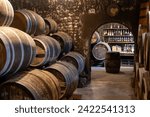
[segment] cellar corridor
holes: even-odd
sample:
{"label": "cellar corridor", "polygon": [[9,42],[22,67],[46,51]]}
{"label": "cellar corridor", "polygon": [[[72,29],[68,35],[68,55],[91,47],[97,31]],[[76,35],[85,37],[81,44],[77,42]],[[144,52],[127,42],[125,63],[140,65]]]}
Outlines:
{"label": "cellar corridor", "polygon": [[0,80],[0,100],[136,100],[150,100],[150,18],[150,0],[68,0],[0,0]]}
{"label": "cellar corridor", "polygon": [[75,92],[75,94],[81,94],[81,99],[88,100],[131,100],[135,99],[133,89],[131,85],[131,80],[133,77],[133,67],[121,67],[120,71],[121,72],[117,74],[113,74],[107,73],[105,72],[105,68],[97,67],[92,67],[92,72],[91,76],[92,80],[91,79],[91,84],[84,88],[78,88]]}

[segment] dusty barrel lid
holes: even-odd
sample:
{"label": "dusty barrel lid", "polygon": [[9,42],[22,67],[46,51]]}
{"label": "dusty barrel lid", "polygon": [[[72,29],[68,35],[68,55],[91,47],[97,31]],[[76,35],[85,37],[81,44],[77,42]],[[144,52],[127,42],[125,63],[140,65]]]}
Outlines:
{"label": "dusty barrel lid", "polygon": [[73,44],[73,40],[67,33],[63,32],[56,32],[58,33],[54,33],[52,36],[53,38],[57,40],[60,44],[61,45],[61,49],[62,53],[65,52],[63,53],[68,53],[72,48]]}
{"label": "dusty barrel lid", "polygon": [[80,73],[84,70],[85,64],[85,59],[80,53],[72,51],[73,52],[70,52],[60,59],[63,61],[64,61],[68,62],[72,64],[77,68],[79,73]]}
{"label": "dusty barrel lid", "polygon": [[48,18],[44,18],[44,20],[46,24],[46,34],[49,35],[51,33],[56,33],[58,30],[58,26],[55,20],[54,20],[50,17],[46,17]]}
{"label": "dusty barrel lid", "polygon": [[105,56],[106,52],[111,51],[111,50],[110,46],[106,43],[104,42],[100,42],[98,43],[93,47],[92,51],[93,57],[97,60],[104,60],[105,58]]}

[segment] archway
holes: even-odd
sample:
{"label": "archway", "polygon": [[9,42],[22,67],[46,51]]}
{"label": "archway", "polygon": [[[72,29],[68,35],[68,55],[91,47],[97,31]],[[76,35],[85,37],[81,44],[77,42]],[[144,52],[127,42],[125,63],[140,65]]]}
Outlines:
{"label": "archway", "polygon": [[104,67],[104,65],[105,55],[107,51],[115,51],[120,52],[121,60],[121,66],[127,66],[129,67],[133,66],[134,62],[134,37],[130,29],[126,26],[120,23],[112,22],[110,23],[108,23],[104,24],[97,28],[93,34],[91,41],[91,64],[94,66],[99,66]]}

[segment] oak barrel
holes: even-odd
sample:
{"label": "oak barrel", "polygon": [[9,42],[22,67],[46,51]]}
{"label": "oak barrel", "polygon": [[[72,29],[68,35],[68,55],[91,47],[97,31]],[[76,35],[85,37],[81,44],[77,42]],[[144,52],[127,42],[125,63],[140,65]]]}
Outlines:
{"label": "oak barrel", "polygon": [[118,52],[106,52],[105,62],[105,66],[106,72],[111,73],[119,73],[120,71],[120,61],[121,63],[120,53]]}
{"label": "oak barrel", "polygon": [[35,56],[36,49],[35,48],[35,44],[32,38],[27,34],[17,29],[9,27],[0,27],[0,59],[1,57],[0,66],[0,76],[3,76],[7,74],[14,73],[15,73],[20,70],[26,69],[30,64],[34,58]]}
{"label": "oak barrel", "polygon": [[148,100],[150,99],[150,75],[148,71],[147,73],[145,73],[143,74],[142,83],[142,94],[143,98],[141,99]]}
{"label": "oak barrel", "polygon": [[148,18],[149,20],[148,16],[149,18],[148,14],[149,8],[149,1],[147,1],[143,2],[145,1],[141,2],[140,7],[139,20],[139,25],[140,23],[143,28],[144,32],[148,32],[149,30],[149,25],[148,27],[149,23]]}
{"label": "oak barrel", "polygon": [[146,33],[142,33],[141,38],[138,38],[139,44],[138,43],[139,47],[138,50],[139,48],[139,52],[138,56],[139,54],[139,59],[138,59],[140,64],[144,64],[144,55],[145,57],[144,52],[144,50],[145,46],[144,48],[145,44],[146,40],[147,42],[146,37],[147,34]]}
{"label": "oak barrel", "polygon": [[56,21],[55,23],[55,19],[54,21],[51,17],[46,17],[48,18],[44,18],[44,19],[46,26],[46,34],[49,35],[51,34],[49,33],[56,33],[58,31],[58,27]]}
{"label": "oak barrel", "polygon": [[[147,14],[147,32],[149,32],[150,30],[150,11],[148,11]],[[150,8],[149,7],[149,9],[150,9]]]}
{"label": "oak barrel", "polygon": [[92,36],[91,43],[92,45],[97,43],[101,41],[99,33],[98,33],[96,30]]}
{"label": "oak barrel", "polygon": [[100,42],[95,45],[94,46],[92,50],[92,54],[95,59],[98,60],[104,60],[105,58],[105,54],[109,51],[111,51],[111,49],[109,45],[107,43],[103,42]]}
{"label": "oak barrel", "polygon": [[41,38],[48,40],[49,42],[50,40],[52,44],[50,45],[53,45],[54,50],[53,59],[56,60],[60,54],[61,52],[61,47],[59,42],[53,38],[49,36],[40,35],[35,37],[41,40],[43,39]]}
{"label": "oak barrel", "polygon": [[0,99],[9,100],[28,100],[58,100],[60,97],[60,86],[58,81],[56,77],[52,74],[46,71],[40,70],[35,69],[35,70],[20,73],[14,76],[9,80],[2,84],[1,83],[0,90]]}
{"label": "oak barrel", "polygon": [[68,53],[60,59],[62,60],[60,61],[65,61],[73,64],[78,70],[79,74],[84,70],[85,64],[85,59],[80,53],[76,52],[72,52],[74,51]]}
{"label": "oak barrel", "polygon": [[78,85],[79,79],[79,74],[76,67],[75,66],[70,64],[70,63],[63,61],[57,61],[57,63],[64,65],[66,68],[67,66],[70,71],[70,74],[72,74],[72,78],[73,78],[71,83],[72,85],[70,90],[69,91],[71,92],[68,92],[68,97],[72,96],[73,93],[76,89]]}
{"label": "oak barrel", "polygon": [[140,44],[140,43],[142,39],[142,34],[144,31],[141,24],[139,24],[138,29],[138,36],[136,42],[135,55],[136,62],[139,62],[139,50],[141,45]]}
{"label": "oak barrel", "polygon": [[30,66],[35,67],[40,67],[50,63],[57,60],[58,56],[60,55],[61,49],[59,42],[58,42],[54,39],[53,38],[48,36],[40,35],[41,36],[36,36],[34,39],[34,40],[36,44],[36,56]]}
{"label": "oak barrel", "polygon": [[137,79],[138,81],[138,90],[136,91],[138,91],[137,95],[138,93],[137,98],[138,99],[142,99],[142,94],[143,88],[142,90],[143,85],[142,87],[143,84],[142,81],[145,73],[146,74],[150,71],[147,71],[143,68],[145,67],[141,67],[140,69],[139,67],[139,75]]}
{"label": "oak barrel", "polygon": [[73,93],[77,87],[78,83],[79,75],[77,70],[73,64],[62,61],[60,61],[50,66],[45,69],[46,70],[50,72],[56,76],[56,77],[59,81],[61,89],[61,94],[60,98],[63,99],[65,97],[70,97]]}
{"label": "oak barrel", "polygon": [[73,40],[72,39],[67,33],[63,32],[59,32],[55,33],[51,36],[58,41],[60,43],[61,47],[62,53],[65,52],[63,53],[67,53],[72,49],[73,45]]}
{"label": "oak barrel", "polygon": [[134,93],[136,97],[137,95],[137,89],[138,85],[139,73],[139,67],[140,67],[138,62],[136,62],[135,65],[135,71],[134,78],[132,84],[133,82]]}
{"label": "oak barrel", "polygon": [[10,26],[13,20],[14,16],[14,12],[13,8],[11,4],[8,0],[0,0],[0,26]]}
{"label": "oak barrel", "polygon": [[146,33],[144,45],[144,61],[143,59],[144,64],[144,68],[147,70],[149,70],[150,65],[149,58],[150,60],[149,54],[150,56],[150,33]]}
{"label": "oak barrel", "polygon": [[37,35],[44,34],[45,32],[45,23],[43,18],[39,15],[33,11],[24,9],[20,10],[15,11],[14,18],[13,22],[12,22],[11,26],[21,30],[29,34]]}

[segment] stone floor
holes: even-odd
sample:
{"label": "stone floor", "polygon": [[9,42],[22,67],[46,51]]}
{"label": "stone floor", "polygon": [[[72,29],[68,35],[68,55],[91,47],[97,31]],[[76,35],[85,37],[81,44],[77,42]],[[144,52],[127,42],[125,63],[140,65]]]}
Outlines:
{"label": "stone floor", "polygon": [[107,73],[105,72],[105,68],[96,67],[92,67],[92,76],[91,74],[92,79],[90,84],[87,87],[83,88],[78,88],[75,92],[75,94],[81,94],[82,100],[130,100],[135,99],[134,96],[133,90],[131,86],[131,79],[133,76],[133,67],[121,67],[120,71],[121,72],[117,74],[113,74]]}

